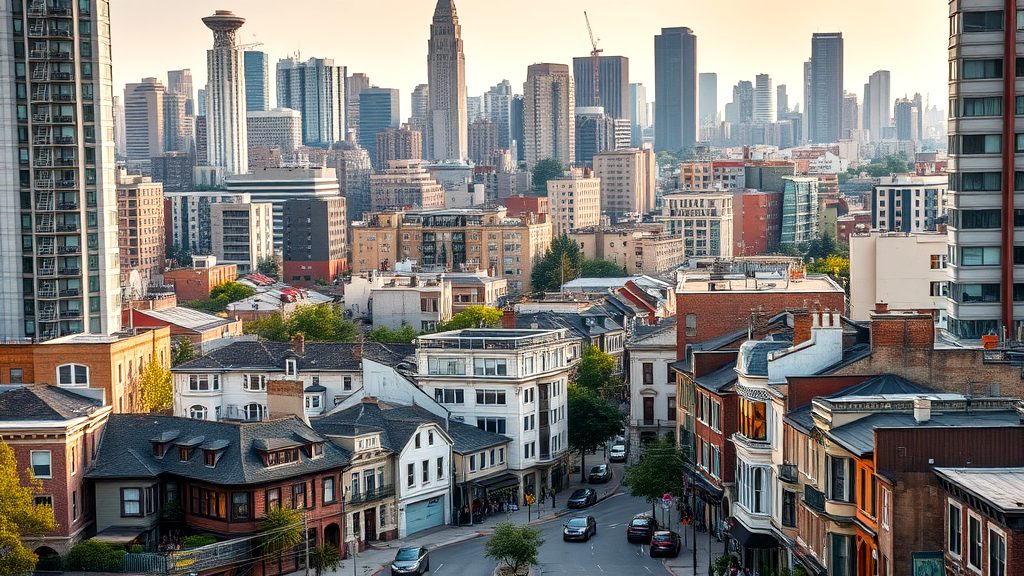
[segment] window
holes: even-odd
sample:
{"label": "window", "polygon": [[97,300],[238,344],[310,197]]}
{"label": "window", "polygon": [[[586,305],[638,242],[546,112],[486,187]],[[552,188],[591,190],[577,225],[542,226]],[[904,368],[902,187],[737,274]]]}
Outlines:
{"label": "window", "polygon": [[947,266],[947,258],[948,258],[946,254],[941,254],[937,255],[930,255],[930,269],[945,269]]}
{"label": "window", "polygon": [[436,460],[436,478],[439,480],[443,480],[445,476],[444,458],[439,456]]}
{"label": "window", "polygon": [[531,414],[523,417],[523,425],[524,431],[529,431],[535,429],[535,415]]}
{"label": "window", "polygon": [[953,184],[958,185],[957,189],[964,191],[998,191],[1001,186],[1001,172],[964,172],[950,175],[951,179],[955,177]]}
{"label": "window", "polygon": [[246,421],[262,421],[264,412],[262,405],[257,403],[249,403],[244,408],[244,413]]}
{"label": "window", "polygon": [[232,494],[231,515],[232,519],[239,520],[248,520],[250,517],[250,494],[247,492],[236,492]]}
{"label": "window", "polygon": [[984,116],[999,116],[1002,112],[1002,97],[989,97],[963,98],[963,116],[967,117]]}
{"label": "window", "polygon": [[642,381],[644,385],[653,385],[654,381],[653,368],[654,367],[653,363],[647,362],[642,364],[642,375],[643,380]]}
{"label": "window", "polygon": [[795,517],[796,511],[797,494],[788,490],[783,490],[782,513],[782,522],[784,527],[796,527],[796,519]]}
{"label": "window", "polygon": [[412,462],[407,465],[407,486],[412,488],[415,484],[415,466]]}
{"label": "window", "polygon": [[504,463],[505,461],[505,449],[503,448],[499,448],[498,451],[498,459],[499,463]]}
{"label": "window", "polygon": [[33,476],[36,478],[51,478],[52,473],[51,466],[51,451],[31,451],[30,456]]}
{"label": "window", "polygon": [[121,517],[142,517],[142,493],[140,488],[121,488]]}
{"label": "window", "polygon": [[964,80],[979,79],[994,79],[1002,77],[1002,72],[1003,62],[1001,58],[996,58],[992,59],[967,59],[963,60],[963,72],[962,76]]}
{"label": "window", "polygon": [[976,32],[1003,31],[1003,10],[989,10],[987,11],[971,11],[962,13],[962,29],[963,33]]}
{"label": "window", "polygon": [[433,357],[428,357],[428,373],[431,375],[465,375],[465,363],[460,359],[455,358]]}
{"label": "window", "polygon": [[881,491],[882,506],[880,522],[883,528],[889,528],[890,501],[891,495],[888,489],[883,488]]}
{"label": "window", "polygon": [[476,471],[477,467],[476,462],[476,455],[474,454],[475,455],[470,455],[469,460],[469,465],[470,471]]}
{"label": "window", "polygon": [[740,401],[740,419],[739,430],[742,435],[751,440],[767,440],[766,411],[766,403],[764,402],[753,400],[743,397]]}
{"label": "window", "polygon": [[421,448],[421,438],[420,433],[416,433],[414,436],[414,445],[416,449]]}
{"label": "window", "polygon": [[535,442],[531,442],[524,445],[524,459],[532,458],[536,456],[536,447]]}
{"label": "window", "polygon": [[305,395],[305,409],[315,410],[319,409],[321,405],[321,397],[317,394],[310,395]]}
{"label": "window", "polygon": [[980,517],[979,518],[968,513],[968,543],[969,549],[968,566],[980,570],[982,566],[982,534]]}
{"label": "window", "polygon": [[930,296],[935,297],[946,297],[948,294],[948,283],[944,281],[940,281],[936,282],[930,282]]}
{"label": "window", "polygon": [[505,359],[493,358],[474,358],[474,374],[488,376],[503,376],[507,375],[507,363]]}
{"label": "window", "polygon": [[[78,493],[77,490],[72,491],[71,498],[71,513],[72,521],[76,521],[78,518],[78,500],[77,495]],[[147,513],[152,513],[152,508],[153,504],[151,501],[147,501]],[[153,489],[148,487],[147,491],[151,491]]]}
{"label": "window", "polygon": [[965,247],[961,248],[961,256],[959,264],[963,266],[998,266],[1000,262],[1000,247],[996,246],[987,246],[983,247]]}
{"label": "window", "polygon": [[429,472],[430,470],[429,461],[424,459],[421,463],[421,467],[422,481],[425,484],[430,482],[430,477]]}
{"label": "window", "polygon": [[949,500],[948,507],[947,548],[950,554],[960,558],[962,551],[962,510],[960,506]]}
{"label": "window", "polygon": [[771,484],[768,467],[753,466],[741,460],[737,464],[739,503],[752,514],[770,514],[771,502]]}
{"label": "window", "polygon": [[266,510],[268,511],[278,509],[280,508],[280,501],[281,499],[280,488],[267,489],[265,493]]}
{"label": "window", "polygon": [[291,507],[294,509],[302,509],[306,508],[308,504],[306,496],[306,486],[305,482],[292,485],[291,490]]}
{"label": "window", "polygon": [[676,396],[668,396],[666,400],[667,400],[667,420],[672,421],[676,420]]}
{"label": "window", "polygon": [[23,382],[23,369],[19,368],[9,368],[9,380],[11,384],[19,384]]}
{"label": "window", "polygon": [[225,495],[216,491],[203,488],[191,487],[191,513],[206,517],[218,519],[227,519],[227,500]]}
{"label": "window", "polygon": [[988,534],[989,545],[988,546],[989,553],[988,570],[988,576],[1006,576],[1006,539],[1004,534],[990,527]]}
{"label": "window", "polygon": [[829,488],[828,499],[844,502],[851,502],[853,494],[851,468],[852,463],[851,459],[832,456],[828,456],[829,464],[828,470],[829,476],[829,481],[828,486]]}
{"label": "window", "polygon": [[686,314],[685,319],[685,336],[696,336],[697,330],[697,314]]}
{"label": "window", "polygon": [[201,375],[193,374],[189,376],[189,387],[190,391],[215,391],[220,390],[220,384],[219,375]]}
{"label": "window", "polygon": [[350,376],[343,376],[343,390],[346,391],[351,391],[352,389],[352,377]]}
{"label": "window", "polygon": [[207,410],[205,406],[199,405],[192,405],[189,409],[189,418],[194,419],[201,420],[205,420],[207,415]]}
{"label": "window", "polygon": [[436,402],[443,404],[464,404],[464,390],[460,389],[435,389],[434,393]]}
{"label": "window", "polygon": [[66,364],[57,367],[58,384],[62,386],[88,386],[89,382],[88,373],[88,366],[77,364]]}
{"label": "window", "polygon": [[248,391],[266,391],[266,375],[250,374],[245,374],[243,382],[243,388]]}
{"label": "window", "polygon": [[285,371],[286,375],[293,376],[297,375],[297,362],[294,358],[289,358],[285,360]]}
{"label": "window", "polygon": [[500,434],[506,434],[506,418],[484,417],[486,418],[477,417],[477,427],[483,430]]}
{"label": "window", "polygon": [[76,446],[70,446],[70,474],[73,475],[76,473],[77,457],[77,453]]}
{"label": "window", "polygon": [[322,479],[323,495],[322,499],[324,504],[334,503],[335,499],[335,480],[333,476],[331,477],[326,477]]}
{"label": "window", "polygon": [[961,153],[966,155],[975,154],[998,154],[1001,150],[1001,136],[998,134],[969,134],[961,136]]}
{"label": "window", "polygon": [[433,444],[434,446],[434,434],[432,430],[428,432],[428,445],[432,446]]}
{"label": "window", "polygon": [[476,403],[479,405],[506,405],[506,392],[502,390],[481,389],[476,391]]}

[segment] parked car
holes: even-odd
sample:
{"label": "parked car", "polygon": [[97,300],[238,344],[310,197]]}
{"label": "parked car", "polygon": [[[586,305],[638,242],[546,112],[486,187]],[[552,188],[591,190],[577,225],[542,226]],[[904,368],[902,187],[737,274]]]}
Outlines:
{"label": "parked car", "polygon": [[616,444],[610,449],[609,454],[609,461],[614,462],[626,462],[626,449],[625,445],[621,444]]}
{"label": "parked car", "polygon": [[575,540],[588,541],[591,536],[595,536],[597,532],[597,526],[595,518],[591,516],[574,517],[564,524],[563,533],[563,541]]}
{"label": "parked car", "polygon": [[588,488],[581,488],[583,489],[578,489],[571,494],[567,502],[568,508],[582,508],[597,503],[597,493],[594,489]]}
{"label": "parked car", "polygon": [[604,483],[609,481],[612,477],[612,472],[609,466],[605,464],[592,467],[588,478],[590,483]]}
{"label": "parked car", "polygon": [[616,435],[612,443],[614,445],[624,445],[625,443],[625,438],[623,435],[619,434],[620,435]]}
{"label": "parked car", "polygon": [[634,517],[627,526],[626,533],[627,541],[632,542],[650,542],[653,535],[658,528],[656,520],[648,514],[641,514]]}
{"label": "parked car", "polygon": [[649,553],[651,557],[662,555],[667,555],[673,557],[678,557],[682,545],[680,536],[674,531],[656,531],[652,536],[649,547]]}
{"label": "parked car", "polygon": [[394,560],[391,565],[391,576],[422,575],[429,571],[429,556],[427,548],[423,547],[405,547],[399,549]]}

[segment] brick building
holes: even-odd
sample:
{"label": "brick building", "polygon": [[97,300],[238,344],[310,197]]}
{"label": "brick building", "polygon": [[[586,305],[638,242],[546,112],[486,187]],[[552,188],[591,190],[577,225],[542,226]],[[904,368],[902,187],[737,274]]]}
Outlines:
{"label": "brick building", "polygon": [[79,390],[39,385],[2,385],[0,389],[0,438],[13,449],[19,474],[29,469],[41,485],[41,491],[35,495],[35,503],[52,506],[57,527],[54,531],[41,537],[26,539],[25,544],[40,557],[41,568],[46,568],[48,561],[58,554],[64,554],[92,529],[94,514],[91,494],[84,480],[84,471],[92,464],[103,428],[111,412],[110,406],[104,406],[95,390]]}
{"label": "brick building", "polygon": [[529,196],[517,195],[502,199],[501,202],[506,208],[509,217],[522,217],[528,214],[549,214],[549,199],[545,196]]}
{"label": "brick building", "polygon": [[[1020,495],[1024,493],[1024,468],[936,468],[935,472],[946,496],[942,555],[947,573],[968,574],[975,572],[992,575],[1014,574],[1024,563],[1024,508],[1020,504]],[[923,561],[935,561],[930,558],[922,558]]]}
{"label": "brick building", "polygon": [[284,205],[283,222],[284,229],[283,248],[283,278],[295,286],[309,286],[319,281],[331,283],[347,271],[346,198],[341,196],[329,198],[308,198],[287,200]]}
{"label": "brick building", "polygon": [[735,191],[733,195],[733,224],[732,228],[734,245],[732,253],[738,256],[753,256],[777,252],[780,240],[782,217],[782,192],[747,189]]}
{"label": "brick building", "polygon": [[[128,285],[129,276],[132,271],[138,271],[142,282],[142,289],[154,282],[162,270],[166,252],[164,243],[165,239],[163,185],[145,176],[130,176],[122,172],[117,177],[118,239],[121,275],[120,280],[122,288]],[[65,253],[74,253],[63,251],[75,249],[66,245],[58,249]]]}
{"label": "brick building", "polygon": [[218,264],[215,256],[193,256],[193,266],[189,268],[181,268],[165,271],[163,283],[174,286],[175,293],[179,301],[184,302],[192,300],[200,300],[209,298],[212,289],[227,282],[235,280],[238,276],[238,268],[236,264]]}

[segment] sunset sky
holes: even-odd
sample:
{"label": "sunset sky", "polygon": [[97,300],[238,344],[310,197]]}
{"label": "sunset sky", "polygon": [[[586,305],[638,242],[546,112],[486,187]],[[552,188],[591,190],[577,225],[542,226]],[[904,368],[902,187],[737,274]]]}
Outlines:
{"label": "sunset sky", "polygon": [[[931,103],[944,108],[947,97],[946,63],[948,32],[946,3],[935,0],[781,0],[774,2],[727,0],[455,0],[465,43],[468,93],[476,97],[504,78],[511,80],[515,92],[521,92],[528,64],[539,62],[571,63],[572,56],[588,56],[590,46],[582,10],[587,10],[605,55],[624,55],[630,58],[630,81],[645,83],[653,100],[653,37],[662,27],[689,26],[698,36],[698,72],[718,72],[720,107],[731,98],[731,86],[758,73],[770,73],[774,84],[787,83],[791,105],[802,100],[802,62],[809,57],[811,33],[841,31],[845,40],[845,89],[861,94],[868,75],[879,68],[891,70],[893,99],[919,90]],[[231,9],[248,20],[240,31],[239,42],[260,41],[271,59],[271,106],[275,100],[273,63],[296,50],[304,57],[329,57],[352,72],[366,72],[375,85],[400,89],[403,120],[409,114],[409,94],[416,84],[426,82],[427,33],[436,0],[181,0],[175,1],[115,0],[111,6],[115,84],[115,94],[122,95],[123,85],[153,75],[165,82],[167,69],[191,68],[196,89],[203,87],[206,75],[205,50],[212,45],[212,34],[200,21],[216,9]]]}

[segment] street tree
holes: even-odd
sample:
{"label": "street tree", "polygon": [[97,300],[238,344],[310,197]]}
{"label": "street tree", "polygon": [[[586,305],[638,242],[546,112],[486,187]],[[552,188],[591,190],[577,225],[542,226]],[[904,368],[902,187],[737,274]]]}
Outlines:
{"label": "street tree", "polygon": [[399,329],[395,330],[382,326],[371,330],[367,336],[367,340],[384,343],[411,343],[419,334],[410,325],[406,324]]}
{"label": "street tree", "polygon": [[167,368],[161,365],[155,353],[153,353],[149,362],[145,364],[144,368],[139,380],[139,386],[142,402],[145,409],[151,412],[167,410],[171,408],[173,396],[172,374]]}
{"label": "street tree", "polygon": [[584,259],[579,246],[574,240],[563,234],[553,239],[549,247],[542,258],[535,264],[531,274],[531,284],[535,292],[556,292],[560,290],[562,284],[580,277],[581,267]]}
{"label": "street tree", "polygon": [[314,570],[316,576],[321,576],[326,571],[334,571],[341,565],[341,557],[339,549],[331,543],[326,542],[310,549],[309,557],[310,565]]}
{"label": "street tree", "polygon": [[355,341],[359,333],[358,327],[351,321],[343,317],[341,309],[333,304],[318,304],[299,307],[286,318],[280,312],[249,323],[244,327],[247,333],[255,334],[266,340],[277,341],[289,341],[293,336],[302,333],[306,341],[341,342],[350,342]]}
{"label": "street tree", "polygon": [[625,421],[624,413],[599,396],[593,391],[577,384],[569,384],[568,389],[568,443],[571,450],[575,451],[580,455],[581,467],[581,481],[585,481],[586,462],[586,454],[599,448],[602,444],[616,435],[621,429]]}
{"label": "street tree", "polygon": [[22,483],[13,449],[0,440],[0,548],[3,552],[0,556],[0,575],[13,575],[28,574],[34,570],[38,557],[23,545],[22,538],[39,537],[56,529],[52,507],[48,505],[39,505],[35,503],[34,494],[44,493],[42,484],[33,477]]}
{"label": "street tree", "polygon": [[455,314],[447,321],[441,323],[438,327],[439,332],[472,328],[481,328],[496,327],[500,325],[502,316],[502,311],[493,307],[480,305],[473,305]]}
{"label": "street tree", "polygon": [[180,365],[195,358],[195,350],[191,341],[186,338],[179,338],[173,345],[171,351],[171,359],[172,367]]}
{"label": "street tree", "polygon": [[634,497],[642,498],[651,503],[653,513],[655,504],[661,500],[666,491],[675,497],[682,496],[684,489],[684,463],[686,459],[686,454],[677,447],[672,439],[656,439],[647,444],[639,463],[626,468],[623,483]]}
{"label": "street tree", "polygon": [[508,522],[502,522],[496,526],[492,535],[485,545],[485,557],[492,559],[501,563],[505,574],[523,576],[530,566],[537,564],[539,547],[544,543],[540,530],[529,526],[521,526]]}

